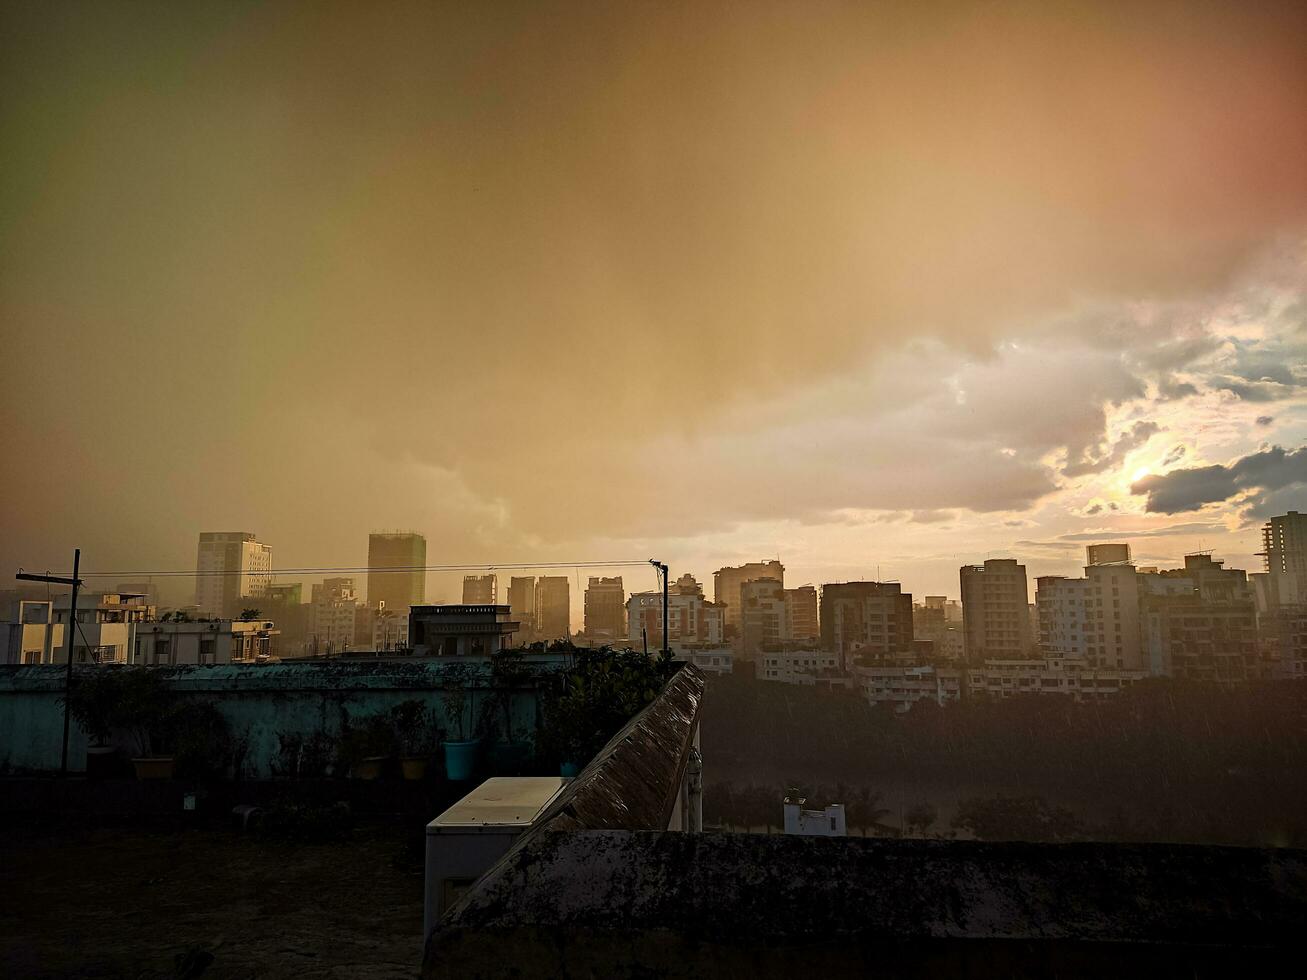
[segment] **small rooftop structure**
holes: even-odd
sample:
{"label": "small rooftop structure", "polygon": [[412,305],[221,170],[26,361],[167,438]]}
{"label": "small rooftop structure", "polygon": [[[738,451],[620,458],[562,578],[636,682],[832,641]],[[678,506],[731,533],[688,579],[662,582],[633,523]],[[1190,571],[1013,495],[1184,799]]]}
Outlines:
{"label": "small rooftop structure", "polygon": [[520,623],[511,620],[511,606],[496,604],[412,605],[409,616],[409,640],[416,656],[491,656],[510,644],[509,639],[520,627]]}
{"label": "small rooftop structure", "polygon": [[560,777],[495,777],[484,782],[428,824],[426,830],[424,906],[424,936],[428,934],[441,914],[478,878],[507,851],[521,833],[532,826],[544,810],[558,795],[567,781]]}

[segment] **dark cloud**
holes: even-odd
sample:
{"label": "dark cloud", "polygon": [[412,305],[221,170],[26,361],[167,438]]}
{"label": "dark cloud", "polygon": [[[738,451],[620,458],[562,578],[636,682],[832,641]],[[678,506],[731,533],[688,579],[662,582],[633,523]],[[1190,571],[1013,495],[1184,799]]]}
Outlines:
{"label": "dark cloud", "polygon": [[1225,529],[1225,525],[1218,522],[1191,522],[1158,528],[1135,530],[1106,529],[1101,531],[1068,533],[1060,536],[1058,540],[1072,542],[1109,542],[1113,540],[1139,538],[1149,538],[1206,533]]}
{"label": "dark cloud", "polygon": [[1099,445],[1099,455],[1095,456],[1083,452],[1078,460],[1063,467],[1063,476],[1074,477],[1102,472],[1120,464],[1131,451],[1144,445],[1155,434],[1161,431],[1160,426],[1150,421],[1141,421],[1136,423],[1119,437],[1109,448]]}
{"label": "dark cloud", "polygon": [[1183,444],[1177,444],[1168,451],[1162,462],[1162,467],[1168,467],[1173,465],[1185,456],[1188,448]]}
{"label": "dark cloud", "polygon": [[1262,416],[1258,416],[1255,421],[1256,425],[1263,427],[1270,426],[1274,421],[1274,417],[1264,415]]}
{"label": "dark cloud", "polygon": [[1198,509],[1207,504],[1223,502],[1241,494],[1250,494],[1248,501],[1255,509],[1270,493],[1307,484],[1307,447],[1289,451],[1277,446],[1242,457],[1231,464],[1175,470],[1165,474],[1149,476],[1131,485],[1132,493],[1146,495],[1146,511],[1154,513],[1178,513]]}

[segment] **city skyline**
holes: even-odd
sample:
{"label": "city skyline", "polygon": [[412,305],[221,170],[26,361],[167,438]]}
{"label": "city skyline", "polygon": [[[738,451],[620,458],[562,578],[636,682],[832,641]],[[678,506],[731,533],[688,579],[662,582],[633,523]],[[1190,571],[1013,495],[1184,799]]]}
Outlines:
{"label": "city skyline", "polygon": [[1262,518],[1307,504],[1307,149],[1303,11],[1287,4],[1175,11],[1159,1],[1116,13],[1090,5],[935,5],[904,12],[830,3],[781,6],[745,19],[722,10],[399,7],[385,17],[364,5],[188,6],[148,13],[92,4],[63,19],[29,6],[3,10],[0,160],[10,178],[0,190],[0,312],[11,370],[3,390],[5,458],[42,461],[6,484],[0,559],[12,566],[61,568],[79,545],[93,568],[186,568],[201,529],[254,528],[289,565],[361,564],[360,544],[375,527],[421,528],[434,555],[455,563],[656,556],[703,579],[716,567],[781,555],[796,582],[891,578],[944,594],[958,562],[1010,555],[1041,575],[1073,570],[1083,538],[1132,541],[1141,560],[1163,563],[1209,548],[1251,568]]}

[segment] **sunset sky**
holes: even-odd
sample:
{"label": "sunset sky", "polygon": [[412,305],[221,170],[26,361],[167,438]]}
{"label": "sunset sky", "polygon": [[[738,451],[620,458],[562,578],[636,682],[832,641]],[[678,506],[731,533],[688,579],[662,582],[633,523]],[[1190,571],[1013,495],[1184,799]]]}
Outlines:
{"label": "sunset sky", "polygon": [[192,568],[200,530],[251,530],[273,546],[277,566],[364,565],[369,529],[423,530],[431,563],[661,559],[708,582],[715,567],[780,555],[792,584],[881,576],[917,593],[957,594],[959,564],[1012,555],[1037,574],[1076,572],[1087,541],[1130,540],[1141,564],[1167,564],[1200,547],[1254,571],[1263,518],[1307,506],[1307,5],[1300,3],[462,3],[6,3],[0,10],[0,323],[4,335],[0,566],[65,569],[76,545],[91,570]]}

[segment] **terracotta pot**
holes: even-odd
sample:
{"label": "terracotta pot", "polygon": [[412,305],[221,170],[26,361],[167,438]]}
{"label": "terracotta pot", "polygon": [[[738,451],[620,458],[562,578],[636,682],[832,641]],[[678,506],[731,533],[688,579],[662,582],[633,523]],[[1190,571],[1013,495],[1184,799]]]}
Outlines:
{"label": "terracotta pot", "polygon": [[89,779],[98,779],[113,778],[117,766],[117,748],[112,746],[91,746],[87,748],[86,769],[86,774]]}
{"label": "terracotta pot", "polygon": [[367,757],[351,767],[351,774],[356,778],[366,780],[376,780],[380,778],[384,764],[388,757]]}
{"label": "terracotta pot", "polygon": [[420,781],[425,778],[429,760],[428,756],[407,756],[401,758],[401,766],[404,779],[411,781]]}
{"label": "terracotta pot", "polygon": [[149,758],[132,758],[137,780],[156,779],[169,779],[173,777],[175,761],[173,757],[153,757]]}

